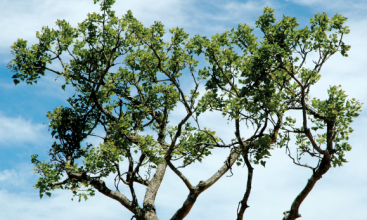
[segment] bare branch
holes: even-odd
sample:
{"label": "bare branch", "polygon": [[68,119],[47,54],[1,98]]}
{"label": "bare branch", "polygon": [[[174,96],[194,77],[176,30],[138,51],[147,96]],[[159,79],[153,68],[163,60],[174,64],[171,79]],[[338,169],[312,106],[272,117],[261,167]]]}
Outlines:
{"label": "bare branch", "polygon": [[119,202],[129,210],[134,213],[134,209],[136,208],[137,204],[134,205],[126,196],[121,193],[117,191],[110,190],[106,185],[105,182],[99,179],[93,178],[89,176],[84,173],[80,174],[74,173],[68,173],[69,178],[77,179],[77,180],[81,182],[88,181],[95,188],[100,192],[105,195]]}
{"label": "bare branch", "polygon": [[190,211],[196,201],[197,198],[200,194],[211,186],[223,176],[232,166],[239,156],[240,152],[239,148],[234,148],[224,163],[224,165],[211,177],[205,181],[200,181],[197,185],[193,187],[193,190],[191,190],[187,198],[181,208],[175,213],[171,219],[172,220],[182,220]]}
{"label": "bare branch", "polygon": [[185,184],[190,191],[194,188],[193,187],[189,180],[170,162],[172,161],[167,161],[168,165],[174,172],[177,176],[181,178],[181,179]]}
{"label": "bare branch", "polygon": [[302,164],[296,161],[291,155],[291,154],[288,144],[286,146],[286,151],[288,152],[287,155],[290,156],[288,157],[292,159],[293,163],[299,166],[305,167],[310,169],[314,171],[315,168],[310,166],[306,164]]}

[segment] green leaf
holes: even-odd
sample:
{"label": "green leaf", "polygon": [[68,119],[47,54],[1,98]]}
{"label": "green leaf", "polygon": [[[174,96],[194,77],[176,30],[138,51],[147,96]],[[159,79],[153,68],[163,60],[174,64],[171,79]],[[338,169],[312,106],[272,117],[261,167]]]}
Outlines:
{"label": "green leaf", "polygon": [[21,82],[17,79],[14,79],[13,81],[15,85],[19,84]]}
{"label": "green leaf", "polygon": [[266,161],[260,161],[261,165],[264,167],[265,167]]}

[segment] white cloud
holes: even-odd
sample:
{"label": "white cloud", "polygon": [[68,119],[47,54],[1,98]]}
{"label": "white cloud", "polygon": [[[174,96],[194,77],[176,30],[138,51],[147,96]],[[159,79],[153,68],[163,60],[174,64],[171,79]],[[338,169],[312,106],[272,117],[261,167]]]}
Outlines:
{"label": "white cloud", "polygon": [[0,113],[0,143],[2,147],[9,146],[13,144],[31,143],[36,143],[40,144],[46,140],[44,136],[45,132],[46,125],[39,124],[35,124],[30,120],[24,120],[21,116],[17,117],[7,117]]}
{"label": "white cloud", "polygon": [[17,175],[16,174],[14,170],[8,171],[10,170],[3,170],[5,171],[0,171],[0,180],[1,182],[9,180],[12,178],[13,178]]}
{"label": "white cloud", "polygon": [[[223,22],[237,21],[241,22],[253,16],[255,20],[264,7],[272,3],[268,1],[249,1],[245,3],[235,2],[230,3],[216,2],[197,3],[196,1],[166,0],[158,1],[142,0],[136,1],[117,1],[113,7],[119,17],[125,14],[127,10],[131,10],[136,18],[146,26],[150,26],[156,21],[161,21],[165,26],[167,30],[176,27],[185,28],[186,31],[193,30],[199,30],[201,34],[214,34],[214,32],[223,31],[229,27],[225,27]],[[0,19],[5,22],[0,23],[0,29],[7,34],[3,35],[0,44],[0,54],[2,58],[2,62],[9,62],[9,57],[10,47],[18,38],[22,38],[28,41],[30,45],[38,42],[36,38],[36,31],[40,31],[43,26],[48,26],[52,28],[56,28],[55,23],[57,19],[64,19],[70,22],[73,27],[86,18],[87,13],[99,12],[99,5],[94,5],[91,0],[74,1],[70,0],[60,1],[50,1],[40,0],[20,1],[16,4],[10,0],[5,0],[0,2]],[[208,8],[214,8],[219,11],[214,13]]]}
{"label": "white cloud", "polygon": [[10,53],[10,46],[19,38],[27,39],[30,44],[36,43],[36,31],[40,31],[43,26],[48,26],[52,28],[56,28],[55,23],[57,19],[65,19],[75,25],[85,19],[88,12],[92,12],[98,10],[98,7],[94,5],[91,0],[73,1],[69,0],[63,1],[45,1],[41,0],[17,1],[6,0],[0,2],[0,19],[3,21],[0,25],[3,34],[0,46],[0,53]]}
{"label": "white cloud", "polygon": [[16,168],[1,170],[0,171],[0,188],[6,190],[6,189],[11,191],[15,189],[17,189],[17,191],[23,191],[29,189],[27,188],[31,188],[32,184],[30,183],[30,179],[34,176],[32,166],[29,164],[21,162]]}
{"label": "white cloud", "polygon": [[[37,43],[36,38],[36,31],[40,31],[43,26],[48,26],[52,28],[56,28],[55,23],[57,19],[64,19],[70,22],[73,27],[86,18],[87,13],[99,12],[99,4],[94,5],[92,0],[72,1],[73,0],[57,1],[34,0],[26,1],[17,1],[17,4],[10,0],[0,1],[0,19],[3,21],[0,25],[3,34],[0,44],[0,54],[9,53],[10,47],[18,38],[22,38],[28,40],[29,44]],[[154,1],[154,3],[149,1],[142,1],[126,2],[118,1],[113,7],[119,16],[125,14],[127,10],[131,9],[136,17],[146,25],[151,25],[156,21],[163,21],[169,27],[174,27],[185,22],[178,19],[184,19],[181,8],[190,7],[190,2],[174,1],[169,1]]]}
{"label": "white cloud", "polygon": [[61,191],[55,192],[49,199],[47,196],[40,200],[36,193],[11,193],[5,190],[0,190],[0,204],[2,210],[3,210],[0,216],[0,220],[15,219],[28,219],[26,220],[51,219],[59,220],[66,219],[70,219],[74,220],[79,219],[89,219],[93,220],[102,219],[131,219],[132,214],[123,211],[124,208],[116,201],[100,195],[98,195],[85,201],[78,203],[78,199],[71,200],[72,192]]}

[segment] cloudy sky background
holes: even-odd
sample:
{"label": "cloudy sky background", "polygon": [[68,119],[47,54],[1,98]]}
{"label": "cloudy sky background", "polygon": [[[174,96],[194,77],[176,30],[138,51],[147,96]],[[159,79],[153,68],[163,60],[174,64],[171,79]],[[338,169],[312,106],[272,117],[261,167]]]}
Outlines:
{"label": "cloudy sky background", "polygon": [[[65,0],[61,1],[41,0],[1,0],[0,5],[0,180],[0,220],[15,219],[61,219],[77,220],[82,219],[130,219],[132,214],[123,207],[118,202],[99,194],[85,202],[71,201],[72,194],[68,191],[55,191],[51,198],[39,199],[38,191],[33,188],[38,176],[33,173],[30,155],[37,153],[44,159],[52,141],[46,125],[46,112],[62,105],[67,105],[66,100],[72,92],[60,90],[61,82],[55,82],[53,74],[49,74],[32,87],[22,83],[15,87],[11,78],[12,74],[5,66],[11,60],[10,47],[17,38],[27,39],[29,43],[37,43],[35,34],[43,26],[55,27],[55,19],[65,19],[75,26],[85,18],[88,12],[98,11],[99,6],[93,4],[93,0]],[[160,1],[137,0],[133,1],[118,1],[113,8],[120,17],[130,9],[136,18],[149,27],[155,21],[161,21],[167,30],[174,27],[184,28],[191,36],[195,35],[210,36],[235,27],[240,23],[246,23],[252,27],[265,6],[273,7],[277,20],[284,15],[297,17],[300,27],[304,27],[315,13],[326,12],[330,17],[337,13],[347,17],[351,32],[344,41],[352,46],[348,59],[336,54],[327,62],[321,73],[322,77],[312,91],[312,95],[321,98],[326,98],[329,85],[341,85],[349,96],[367,104],[366,85],[367,77],[365,65],[367,46],[366,40],[367,30],[367,3],[362,0],[314,0],[222,1],[164,0]],[[366,108],[362,107],[362,113],[352,125],[354,132],[350,137],[350,143],[354,149],[345,156],[349,162],[340,168],[332,168],[316,185],[300,208],[302,220],[326,219],[341,220],[350,219],[359,220],[366,219],[365,209],[367,205],[367,166],[365,141],[367,118]],[[275,149],[265,167],[255,166],[252,192],[249,201],[250,208],[245,212],[245,219],[265,220],[270,219],[282,219],[284,211],[288,210],[293,200],[304,186],[311,174],[310,170],[295,166],[282,149]],[[211,219],[215,220],[235,219],[238,202],[242,199],[245,188],[247,173],[245,168],[235,166],[232,177],[224,177],[201,195],[186,219]],[[168,169],[158,194],[156,204],[159,219],[169,219],[182,204],[188,192],[184,184]],[[207,160],[183,171],[194,185],[208,178],[222,165],[229,152],[218,150]],[[228,142],[233,136],[233,126],[215,112],[204,116],[201,120],[202,124],[213,129]],[[178,108],[174,115],[179,121],[182,116],[183,110]],[[142,198],[145,189],[140,186],[138,193]],[[112,178],[108,178],[109,186],[113,187]],[[98,143],[98,139],[92,139],[92,143]],[[259,31],[255,30],[256,34],[261,37]]]}

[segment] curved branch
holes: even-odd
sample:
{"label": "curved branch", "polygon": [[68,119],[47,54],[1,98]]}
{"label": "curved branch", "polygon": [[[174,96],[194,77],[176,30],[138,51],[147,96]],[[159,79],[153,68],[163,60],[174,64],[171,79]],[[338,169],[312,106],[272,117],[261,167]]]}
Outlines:
{"label": "curved branch", "polygon": [[242,220],[245,210],[249,207],[247,203],[249,197],[251,192],[252,184],[253,171],[254,169],[251,165],[248,159],[248,153],[249,149],[247,144],[246,146],[245,144],[241,138],[240,134],[239,119],[236,119],[235,122],[236,131],[235,132],[236,137],[239,142],[241,147],[243,151],[243,157],[248,170],[248,174],[246,187],[246,191],[244,195],[242,200],[239,203],[240,208],[237,212],[237,220]]}
{"label": "curved branch", "polygon": [[289,213],[282,219],[285,220],[294,220],[302,216],[299,213],[299,208],[301,204],[307,196],[311,191],[318,180],[322,178],[322,174],[323,175],[328,171],[331,166],[331,158],[329,153],[325,153],[323,157],[318,169],[314,172],[304,188],[295,199],[292,204],[291,206],[291,210],[286,212]]}
{"label": "curved branch", "polygon": [[190,191],[194,188],[193,187],[189,180],[170,162],[172,161],[167,161],[168,165],[177,176],[181,178],[181,179],[185,184]]}
{"label": "curved branch", "polygon": [[172,220],[181,220],[186,217],[186,216],[190,211],[196,201],[196,200],[200,194],[211,186],[217,181],[229,170],[240,155],[240,149],[238,148],[234,148],[224,163],[225,163],[214,175],[205,181],[200,181],[197,185],[193,187],[184,203],[180,209],[178,209],[171,219]]}
{"label": "curved branch", "polygon": [[103,194],[119,202],[129,210],[134,213],[134,209],[139,208],[137,204],[133,204],[126,196],[121,193],[117,191],[110,190],[106,185],[104,181],[94,178],[93,178],[89,176],[84,173],[80,174],[73,173],[69,173],[68,175],[70,179],[71,178],[76,179],[81,182],[83,181],[87,181],[96,189]]}

